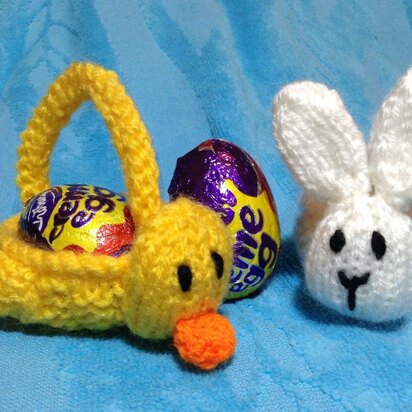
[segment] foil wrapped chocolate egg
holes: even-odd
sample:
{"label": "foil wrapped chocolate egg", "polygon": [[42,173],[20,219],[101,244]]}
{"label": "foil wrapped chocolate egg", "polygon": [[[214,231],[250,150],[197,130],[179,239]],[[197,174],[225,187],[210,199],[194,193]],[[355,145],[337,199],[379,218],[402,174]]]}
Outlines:
{"label": "foil wrapped chocolate egg", "polygon": [[233,241],[234,253],[234,258],[229,287],[229,291],[226,298],[233,299],[247,296],[259,288],[273,271],[278,255],[280,243],[280,231],[278,217],[274,199],[265,177],[259,167],[249,154],[236,145],[223,140],[212,139],[204,142],[182,157],[178,159],[173,178],[168,191],[172,199],[182,196],[189,197],[211,208],[220,214],[230,233]]}
{"label": "foil wrapped chocolate egg", "polygon": [[102,254],[117,257],[130,250],[133,241],[135,228],[130,211],[124,196],[101,187],[76,184],[78,185],[64,185],[51,188],[30,199],[26,204],[21,214],[19,222],[19,231],[22,238],[36,246],[56,251],[69,250],[80,253]]}

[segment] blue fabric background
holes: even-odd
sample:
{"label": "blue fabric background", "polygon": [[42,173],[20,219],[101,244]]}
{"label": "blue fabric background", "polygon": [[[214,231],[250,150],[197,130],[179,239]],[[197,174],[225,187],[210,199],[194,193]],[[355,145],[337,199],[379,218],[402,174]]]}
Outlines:
{"label": "blue fabric background", "polygon": [[[255,158],[268,178],[277,202],[282,230],[283,248],[275,273],[259,296],[224,305],[222,309],[237,330],[238,348],[232,363],[211,373],[198,373],[182,365],[168,344],[151,344],[133,338],[123,329],[100,334],[87,333],[71,334],[55,332],[39,327],[25,327],[7,320],[0,323],[0,410],[83,410],[221,410],[396,411],[412,409],[412,323],[408,319],[382,325],[365,325],[342,317],[315,303],[307,296],[293,239],[293,226],[298,213],[299,188],[294,184],[274,145],[271,128],[271,97],[286,83],[300,79],[318,80],[338,89],[362,131],[368,133],[374,113],[397,78],[412,64],[412,3],[408,1],[324,1],[212,0],[114,1],[94,0],[72,1],[46,0],[16,1],[0,0],[0,221],[21,210],[15,182],[16,150],[21,132],[32,111],[54,77],[74,60],[91,60],[116,70],[139,108],[152,135],[161,171],[161,189],[165,199],[176,159],[209,137],[221,137],[239,144]],[[90,104],[83,106],[63,132],[52,158],[52,183],[89,182],[120,191],[125,189],[120,165],[102,121]]]}

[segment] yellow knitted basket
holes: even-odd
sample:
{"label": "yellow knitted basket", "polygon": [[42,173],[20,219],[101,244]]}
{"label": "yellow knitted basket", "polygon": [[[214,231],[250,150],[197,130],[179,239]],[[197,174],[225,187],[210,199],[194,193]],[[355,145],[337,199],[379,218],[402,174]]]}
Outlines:
{"label": "yellow knitted basket", "polygon": [[[84,328],[103,329],[124,324],[134,333],[145,338],[157,339],[172,336],[182,358],[204,369],[211,369],[232,356],[235,345],[234,332],[228,321],[216,312],[226,293],[232,260],[232,248],[227,230],[216,213],[183,197],[172,203],[161,203],[157,178],[159,174],[149,135],[133,103],[115,73],[90,63],[74,63],[54,81],[21,136],[22,142],[19,153],[17,181],[23,203],[51,187],[48,176],[51,152],[60,132],[83,101],[92,100],[97,110],[102,114],[122,163],[126,182],[128,202],[137,229],[131,252],[118,258],[74,253],[70,251],[55,252],[38,248],[25,242],[18,234],[18,216],[12,217],[0,225],[0,316],[10,316],[24,323],[40,323],[71,330]],[[190,278],[190,290],[182,290],[178,278],[178,271],[183,265]]]}

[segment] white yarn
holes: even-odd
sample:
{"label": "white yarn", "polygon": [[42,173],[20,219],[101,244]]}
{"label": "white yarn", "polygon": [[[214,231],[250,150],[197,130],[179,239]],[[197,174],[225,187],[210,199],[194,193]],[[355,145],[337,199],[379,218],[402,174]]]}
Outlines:
{"label": "white yarn", "polygon": [[274,107],[274,125],[275,135],[280,137],[277,141],[280,150],[285,157],[298,182],[314,195],[323,200],[337,200],[356,191],[366,193],[370,192],[370,182],[368,177],[367,156],[367,149],[361,133],[356,126],[336,91],[330,90],[325,85],[309,82],[302,82],[289,84],[277,95]]}
{"label": "white yarn", "polygon": [[398,83],[396,88],[390,93],[376,117],[373,125],[369,150],[369,159],[371,179],[388,202],[398,209],[406,212],[412,207],[412,67]]}
{"label": "white yarn", "polygon": [[[366,145],[360,133],[337,93],[323,85],[310,82],[293,83],[282,89],[274,100],[273,119],[275,138],[279,149],[293,174],[309,195],[305,195],[303,213],[297,226],[303,251],[306,284],[312,295],[322,303],[342,313],[356,318],[378,322],[400,318],[412,312],[412,219],[408,213],[412,206],[412,68],[401,80],[385,101],[374,122],[368,157]],[[333,243],[335,251],[331,248],[331,236],[335,239]]]}

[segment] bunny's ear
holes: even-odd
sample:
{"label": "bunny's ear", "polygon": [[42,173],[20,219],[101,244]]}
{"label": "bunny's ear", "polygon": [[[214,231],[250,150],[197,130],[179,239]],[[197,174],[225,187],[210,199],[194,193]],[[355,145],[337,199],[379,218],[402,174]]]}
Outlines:
{"label": "bunny's ear", "polygon": [[399,210],[406,212],[412,207],[412,67],[399,81],[396,87],[391,91],[374,120],[369,147],[369,159],[371,180],[378,192],[382,194],[387,202]]}
{"label": "bunny's ear", "polygon": [[273,108],[273,122],[275,139],[284,158],[295,177],[304,188],[314,196],[323,201],[335,201],[352,194],[361,192],[368,193],[370,189],[370,183],[368,175],[367,152],[366,145],[361,134],[337,93],[321,84],[310,82],[291,83],[281,90],[275,98]]}

